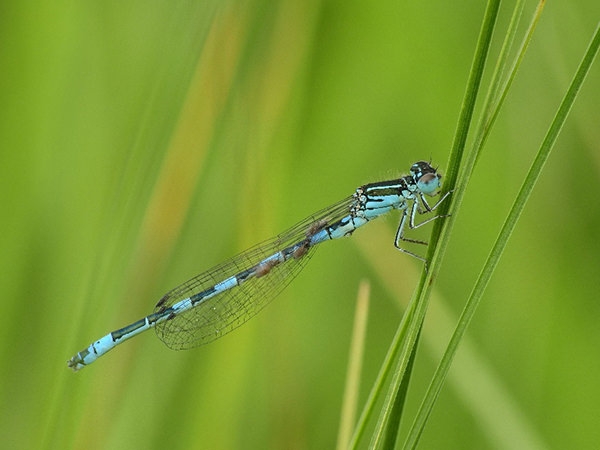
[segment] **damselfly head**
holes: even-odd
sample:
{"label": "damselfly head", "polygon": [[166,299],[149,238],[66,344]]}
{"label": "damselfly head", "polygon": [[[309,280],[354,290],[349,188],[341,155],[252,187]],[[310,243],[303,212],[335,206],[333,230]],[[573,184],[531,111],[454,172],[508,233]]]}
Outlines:
{"label": "damselfly head", "polygon": [[440,188],[442,175],[437,173],[436,169],[431,166],[430,163],[423,161],[415,162],[411,167],[410,172],[419,190],[423,193],[429,195],[435,195],[436,190]]}

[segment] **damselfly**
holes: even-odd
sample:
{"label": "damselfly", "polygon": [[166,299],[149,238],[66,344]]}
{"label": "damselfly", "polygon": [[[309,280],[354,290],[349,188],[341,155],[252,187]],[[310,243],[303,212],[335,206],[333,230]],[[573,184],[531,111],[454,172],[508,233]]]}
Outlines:
{"label": "damselfly", "polygon": [[441,185],[441,176],[428,162],[420,161],[411,166],[409,175],[393,180],[368,184],[357,188],[354,194],[335,204],[316,213],[275,237],[249,249],[180,285],[162,297],[156,305],[154,313],[123,328],[109,333],[72,357],[67,365],[76,371],[90,364],[120,343],[150,328],[154,327],[159,338],[171,349],[185,349],[208,343],[235,329],[259,312],[295,277],[308,261],[317,245],[325,241],[349,236],[358,228],[372,220],[394,209],[401,210],[402,214],[394,243],[396,248],[425,262],[423,258],[399,246],[401,241],[422,244],[427,243],[404,237],[406,223],[412,230],[442,216],[437,215],[415,225],[415,215],[432,212],[451,192],[446,192],[433,207],[428,205],[425,196],[436,196]]}

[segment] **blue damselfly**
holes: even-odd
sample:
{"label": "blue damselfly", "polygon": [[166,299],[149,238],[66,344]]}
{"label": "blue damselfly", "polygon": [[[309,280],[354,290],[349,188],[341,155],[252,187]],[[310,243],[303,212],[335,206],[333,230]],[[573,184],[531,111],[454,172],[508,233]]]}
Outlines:
{"label": "blue damselfly", "polygon": [[211,342],[238,327],[256,314],[265,306],[298,274],[312,255],[314,248],[320,243],[350,235],[358,228],[372,220],[394,209],[401,210],[402,214],[394,242],[396,248],[425,262],[423,258],[399,246],[401,241],[424,244],[425,242],[403,237],[406,224],[413,229],[444,216],[437,215],[415,225],[415,214],[432,212],[451,192],[446,192],[433,207],[428,205],[425,196],[436,196],[441,185],[441,176],[428,162],[420,161],[411,166],[409,175],[393,180],[368,184],[357,188],[354,194],[331,206],[312,215],[275,237],[249,249],[180,285],[163,296],[156,305],[154,313],[123,328],[109,333],[72,357],[67,365],[76,371],[90,364],[120,343],[150,328],[154,327],[159,338],[171,349],[186,349]]}

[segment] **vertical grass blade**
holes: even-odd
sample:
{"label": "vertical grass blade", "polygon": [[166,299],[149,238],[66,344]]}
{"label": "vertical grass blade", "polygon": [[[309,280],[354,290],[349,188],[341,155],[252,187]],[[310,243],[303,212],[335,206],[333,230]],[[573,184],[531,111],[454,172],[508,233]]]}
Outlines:
{"label": "vertical grass blade", "polygon": [[[434,225],[427,258],[430,262],[428,271],[424,270],[417,288],[414,314],[409,320],[409,331],[406,338],[402,343],[402,348],[395,371],[370,444],[371,448],[389,448],[393,443],[391,437],[397,435],[400,425],[399,420],[391,421],[391,417],[399,417],[394,410],[400,406],[396,400],[403,386],[408,386],[403,377],[411,375],[407,369],[410,364],[411,358],[425,315],[432,284],[440,267],[438,263],[443,257],[450,231],[449,224],[444,221],[440,221]],[[456,184],[475,105],[497,18],[500,0],[490,0],[487,5],[462,105],[448,165],[446,177],[446,186],[452,186]],[[440,214],[445,214],[451,206],[452,198],[449,203],[441,205]],[[444,229],[444,239],[440,238]]]}
{"label": "vertical grass blade", "polygon": [[[473,162],[468,161],[465,165],[465,175],[469,176],[480,155],[480,151],[484,144],[495,121],[512,83],[535,31],[545,5],[545,0],[540,0],[534,14],[511,69],[506,79],[502,88],[500,90],[501,72],[501,67],[505,64],[499,64],[494,74],[489,93],[485,104],[481,122],[478,127],[477,135],[473,147],[474,155],[472,156]],[[508,33],[499,58],[505,60],[507,54],[504,50],[512,36],[516,30],[517,23],[511,20]],[[516,4],[513,19],[517,14],[518,4]],[[462,191],[458,195],[462,200]],[[458,201],[456,205],[461,205]]]}
{"label": "vertical grass blade", "polygon": [[488,117],[492,114],[492,106],[498,98],[501,87],[502,75],[505,71],[508,59],[508,55],[513,44],[525,3],[524,0],[517,0],[513,10],[509,25],[493,72],[482,110],[481,121],[478,129],[482,128],[481,123],[486,122]]}
{"label": "vertical grass blade", "polygon": [[362,367],[367,324],[368,312],[370,293],[370,283],[364,279],[360,284],[356,304],[356,308],[351,343],[350,347],[348,368],[342,407],[342,411],[336,449],[343,450],[348,448],[352,434],[352,428],[355,420],[360,383],[360,376]]}
{"label": "vertical grass blade", "polygon": [[600,46],[600,24],[599,24],[579,66],[542,143],[511,209],[471,293],[459,320],[458,324],[426,394],[425,398],[403,448],[415,448],[418,443],[427,419],[431,412],[444,381],[459,344],[484,292],[507,243],[548,158],[554,144],[563,126]]}
{"label": "vertical grass blade", "polygon": [[394,361],[401,346],[400,344],[405,340],[408,329],[409,320],[412,316],[414,311],[414,301],[411,301],[393,338],[391,344],[385,357],[376,379],[372,387],[360,417],[355,428],[349,447],[349,449],[356,449],[364,433],[367,424],[373,412],[375,405],[383,389],[386,380],[392,368]]}

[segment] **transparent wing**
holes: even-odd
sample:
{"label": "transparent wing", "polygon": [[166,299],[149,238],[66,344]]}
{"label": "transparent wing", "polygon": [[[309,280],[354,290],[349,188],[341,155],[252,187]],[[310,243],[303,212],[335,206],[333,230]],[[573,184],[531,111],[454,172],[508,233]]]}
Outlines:
{"label": "transparent wing", "polygon": [[[300,256],[290,258],[283,262],[274,266],[263,276],[249,278],[244,282],[199,303],[193,308],[178,314],[174,317],[156,324],[155,328],[157,335],[170,349],[187,349],[208,343],[226,334],[241,325],[259,312],[288,285],[306,264],[314,252],[314,247],[309,247]],[[227,279],[255,266],[265,259],[306,239],[311,227],[324,221],[330,224],[337,222],[349,214],[354,201],[354,197],[349,197],[312,215],[284,232],[245,251],[180,285],[165,295],[157,304],[155,312],[159,313],[181,301],[206,290]]]}

